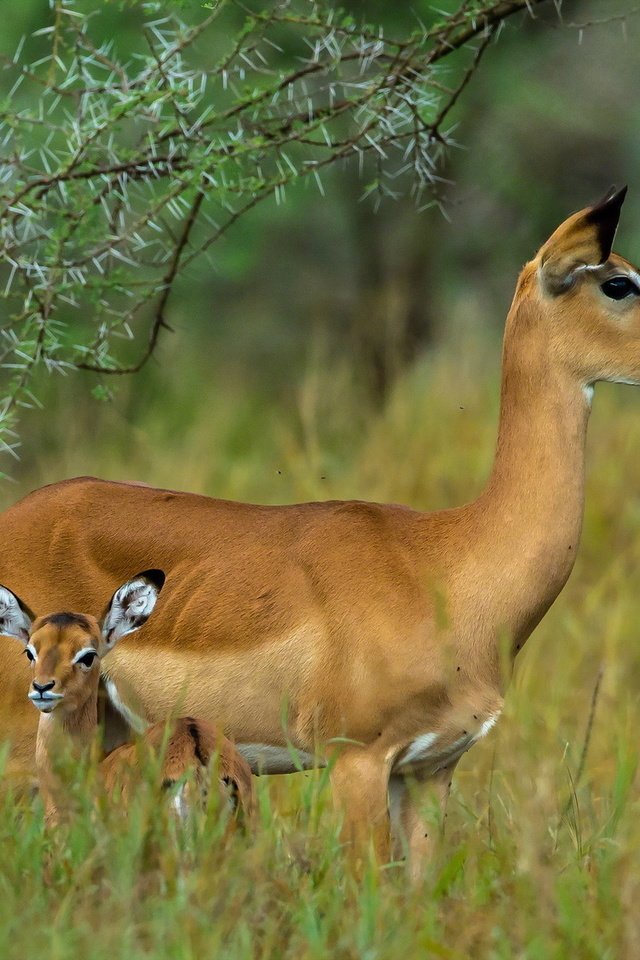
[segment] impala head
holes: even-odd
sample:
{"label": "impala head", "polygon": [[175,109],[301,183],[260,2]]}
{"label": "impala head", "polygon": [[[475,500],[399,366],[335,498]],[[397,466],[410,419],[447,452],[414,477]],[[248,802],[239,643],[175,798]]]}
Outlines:
{"label": "impala head", "polygon": [[612,189],[600,202],[573,215],[561,224],[522,272],[514,304],[525,306],[530,297],[536,301],[536,314],[545,318],[545,334],[553,358],[559,361],[582,386],[587,387],[599,380],[640,383],[640,273],[635,266],[611,251],[626,191],[625,187],[617,192]]}
{"label": "impala head", "polygon": [[165,578],[161,570],[148,570],[127,581],[114,594],[100,620],[91,615],[67,612],[54,613],[36,618],[22,601],[6,587],[0,585],[0,634],[18,639],[24,646],[25,655],[32,665],[33,678],[28,697],[41,712],[49,714],[56,708],[68,714],[85,705],[89,698],[96,695],[102,657],[112,650],[120,638],[140,628],[147,620],[154,608]]}

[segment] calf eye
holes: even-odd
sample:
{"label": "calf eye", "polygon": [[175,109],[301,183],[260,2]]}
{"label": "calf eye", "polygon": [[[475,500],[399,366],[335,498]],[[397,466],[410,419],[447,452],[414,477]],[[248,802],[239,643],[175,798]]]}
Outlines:
{"label": "calf eye", "polygon": [[90,651],[75,661],[75,662],[80,665],[86,669],[89,669],[93,664],[97,656],[96,652]]}
{"label": "calf eye", "polygon": [[640,292],[634,283],[627,276],[618,276],[610,279],[601,284],[600,288],[605,295],[610,298],[618,301],[623,299],[631,293],[639,294]]}

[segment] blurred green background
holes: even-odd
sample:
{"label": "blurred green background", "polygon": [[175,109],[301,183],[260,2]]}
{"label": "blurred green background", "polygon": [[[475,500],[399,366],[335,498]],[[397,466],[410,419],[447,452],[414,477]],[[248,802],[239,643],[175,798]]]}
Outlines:
{"label": "blurred green background", "polygon": [[[519,267],[566,214],[596,199],[612,182],[631,184],[617,246],[633,259],[640,192],[633,187],[638,154],[637,54],[640,18],[596,22],[632,7],[631,3],[564,2],[562,28],[551,3],[536,10],[536,19],[522,16],[508,21],[456,108],[458,148],[450,151],[438,192],[446,217],[435,207],[419,213],[409,197],[380,204],[362,198],[364,187],[354,164],[333,169],[323,178],[324,198],[312,183],[301,183],[279,207],[271,199],[251,213],[181,278],[172,295],[168,318],[175,332],[164,333],[156,356],[143,373],[129,380],[102,379],[114,396],[107,404],[90,396],[97,379],[90,375],[40,376],[35,390],[45,409],[23,413],[21,460],[7,468],[19,486],[5,483],[1,495],[7,504],[22,490],[71,474],[90,473],[181,486],[206,492],[275,502],[299,496],[375,494],[368,483],[355,489],[342,475],[344,457],[362,444],[372,419],[380,414],[405,378],[422,377],[438,357],[447,353],[468,382],[449,383],[448,393],[498,377],[498,340]],[[77,9],[95,12],[99,30],[123,52],[135,45],[144,17],[139,5],[83,3]],[[420,16],[433,18],[432,5],[353,2],[347,8],[397,34],[412,28]],[[12,55],[21,36],[52,22],[47,0],[23,0],[3,25],[0,52]],[[325,486],[291,477],[291,447],[304,450]],[[451,442],[465,442],[464,416],[455,416],[447,427]],[[203,16],[200,3],[181,3],[183,18]],[[473,435],[466,437],[486,464],[486,442]]]}

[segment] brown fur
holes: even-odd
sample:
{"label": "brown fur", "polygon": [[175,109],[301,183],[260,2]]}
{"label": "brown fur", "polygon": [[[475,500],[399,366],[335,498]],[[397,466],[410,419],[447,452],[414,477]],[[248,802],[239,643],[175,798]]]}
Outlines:
{"label": "brown fur", "polygon": [[[429,758],[400,773],[398,765],[414,738],[433,732],[444,753],[463,735],[476,734],[501,706],[505,679],[500,650],[506,636],[515,655],[564,586],[577,554],[583,514],[585,436],[590,407],[583,388],[600,379],[640,379],[640,306],[637,297],[620,303],[606,298],[599,288],[604,279],[631,267],[615,254],[602,264],[603,231],[598,222],[613,218],[607,205],[578,213],[562,224],[521,275],[505,329],[500,424],[495,463],[485,491],[473,502],[452,510],[424,514],[405,507],[353,501],[267,507],[83,478],[48,486],[28,496],[1,516],[0,578],[41,606],[93,608],[133,571],[155,565],[168,576],[154,615],[140,633],[125,639],[103,665],[123,699],[148,720],[158,722],[177,709],[218,722],[241,744],[259,743],[337,757],[332,776],[334,794],[345,815],[345,836],[363,842],[372,832],[381,857],[389,851],[388,785],[398,837],[407,838],[417,873],[430,845],[419,813],[423,785],[435,785],[444,803],[456,757],[444,768]],[[22,705],[28,677],[14,644],[0,648],[0,670],[6,682],[4,730],[13,740],[13,763],[30,766],[35,722]],[[583,263],[598,269],[574,272]],[[416,782],[409,791],[404,772]]]}
{"label": "brown fur", "polygon": [[[221,735],[214,725],[196,718],[182,717],[169,722],[169,730],[165,721],[154,724],[144,733],[144,745],[157,753],[163,751],[163,761],[160,775],[163,786],[167,787],[179,782],[190,770],[194,776],[196,792],[195,802],[203,802],[210,778],[210,765],[217,759],[217,779],[222,807],[230,806],[239,812],[245,824],[251,825],[255,818],[255,802],[252,775],[249,766],[228,739]],[[139,746],[135,743],[119,746],[102,761],[101,771],[107,792],[124,788],[124,800],[128,797],[130,789],[130,772],[135,773],[139,760]]]}
{"label": "brown fur", "polygon": [[[44,798],[47,822],[53,824],[58,820],[64,803],[64,788],[53,773],[54,752],[70,742],[78,749],[88,749],[94,740],[98,724],[99,659],[86,671],[71,663],[73,658],[83,647],[100,645],[100,629],[95,618],[76,614],[53,615],[37,619],[30,632],[30,641],[38,656],[33,672],[33,680],[43,685],[54,679],[53,691],[64,695],[64,700],[49,714],[40,714],[36,743],[36,765],[39,783]],[[109,794],[118,793],[125,804],[134,786],[142,749],[162,754],[159,782],[166,787],[177,783],[189,773],[193,774],[193,783],[187,786],[187,805],[193,805],[204,801],[210,778],[210,765],[217,757],[217,772],[221,804],[237,808],[246,824],[253,823],[255,811],[251,769],[231,743],[210,723],[193,717],[183,717],[173,721],[156,723],[144,732],[141,743],[124,744],[113,750],[100,764],[100,773],[104,788]]]}

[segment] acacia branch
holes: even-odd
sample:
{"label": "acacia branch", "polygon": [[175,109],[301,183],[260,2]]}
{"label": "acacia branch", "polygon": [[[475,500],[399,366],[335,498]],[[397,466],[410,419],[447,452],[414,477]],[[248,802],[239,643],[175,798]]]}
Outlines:
{"label": "acacia branch", "polygon": [[78,360],[75,364],[77,369],[98,373],[121,374],[131,374],[139,372],[150,358],[154,351],[157,344],[161,329],[171,329],[165,318],[166,308],[180,265],[183,254],[188,244],[190,234],[197,219],[205,194],[200,190],[196,195],[184,224],[182,232],[177,240],[169,268],[163,280],[161,294],[153,318],[147,348],[137,362],[127,367],[107,367]]}
{"label": "acacia branch", "polygon": [[[318,0],[311,15],[303,0],[283,0],[263,10],[249,10],[241,0],[223,0],[197,23],[183,23],[175,17],[141,26],[137,56],[123,61],[116,48],[94,33],[94,18],[70,15],[66,0],[55,0],[49,58],[0,65],[12,95],[0,118],[0,142],[6,145],[0,165],[0,294],[8,321],[0,330],[0,367],[9,381],[0,388],[0,436],[14,425],[11,416],[27,394],[34,370],[43,363],[52,371],[72,368],[102,374],[134,374],[152,357],[167,321],[171,294],[185,269],[260,203],[311,176],[319,183],[322,172],[353,157],[374,171],[377,190],[391,194],[386,178],[402,176],[415,195],[437,189],[436,166],[452,139],[446,125],[498,29],[507,18],[550,0],[464,0],[455,12],[430,27],[401,37],[385,37],[380,29],[359,26]],[[216,37],[228,36],[228,43],[217,62],[203,68],[199,47],[215,23]],[[147,341],[135,362],[122,363],[118,344],[122,336]],[[452,52],[468,50],[466,64],[457,60],[454,81],[443,85],[440,66]],[[240,28],[223,20],[228,10],[242,11],[246,20]],[[74,347],[60,333],[74,310]],[[30,86],[33,109],[22,107],[24,87]],[[290,53],[285,55],[277,42],[285,30]],[[143,320],[154,301],[149,328]]]}

